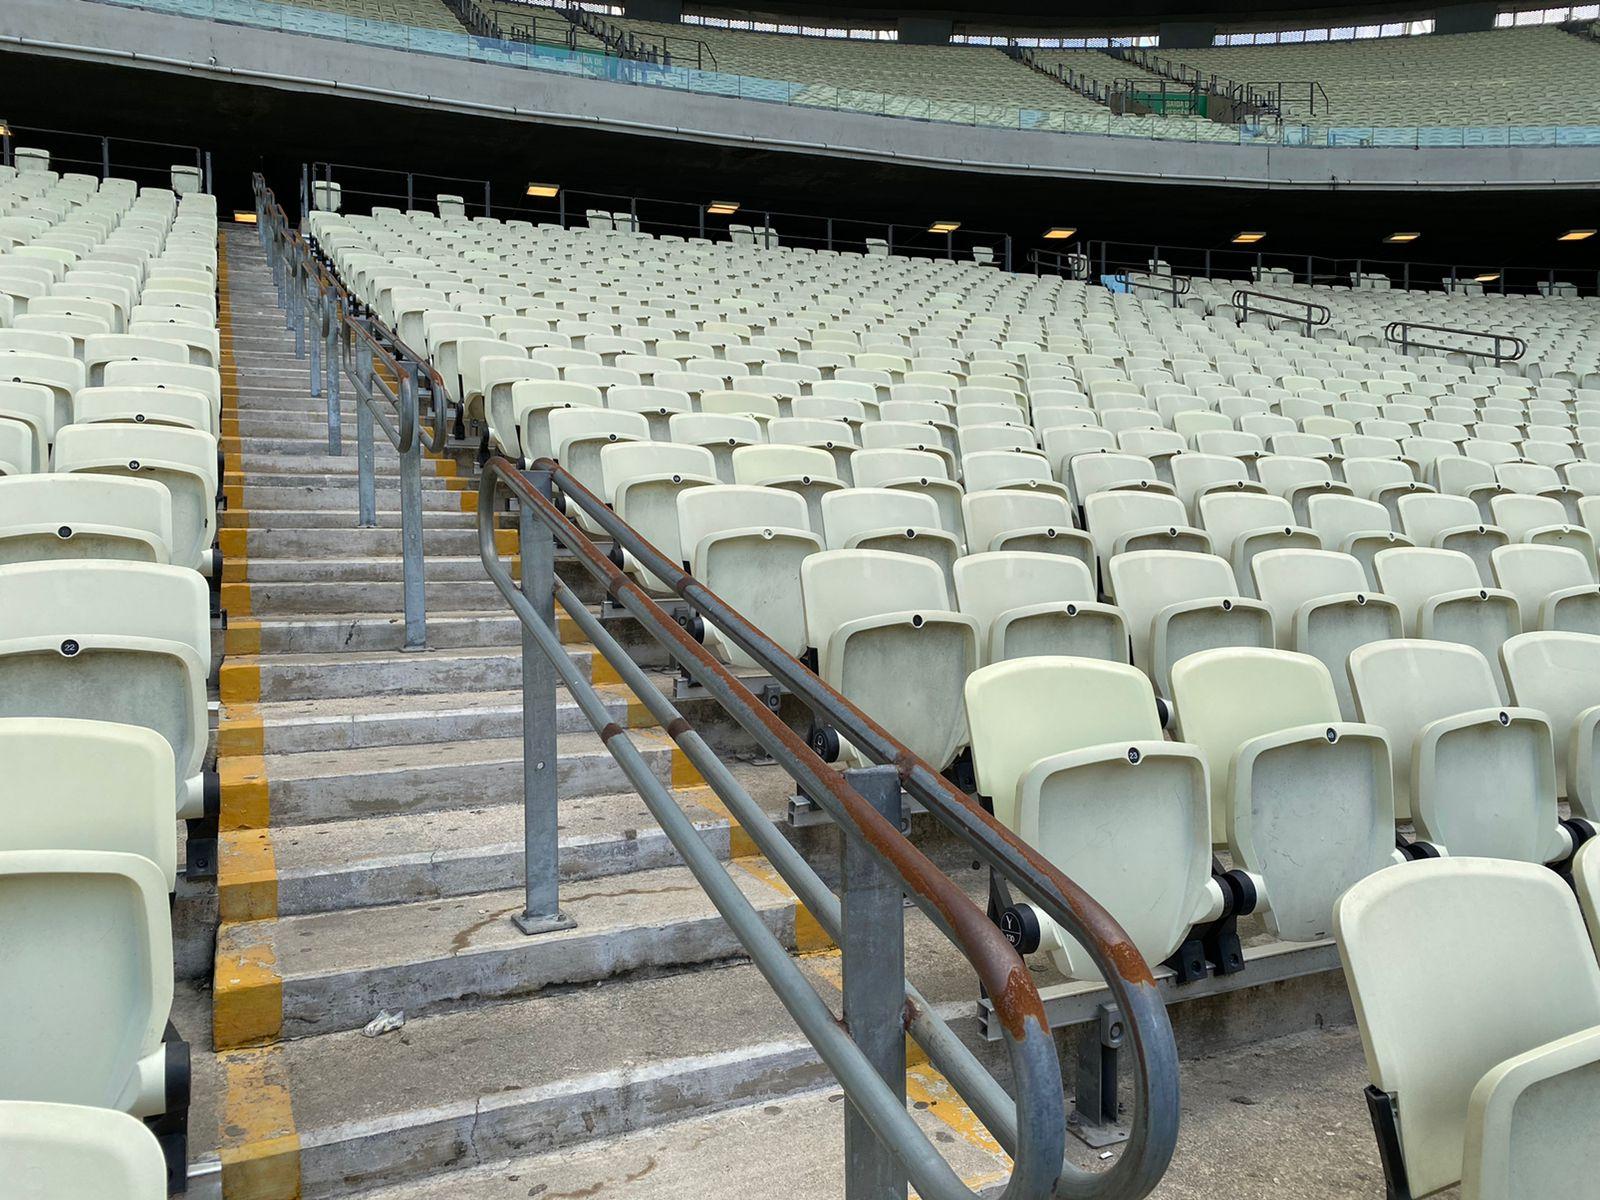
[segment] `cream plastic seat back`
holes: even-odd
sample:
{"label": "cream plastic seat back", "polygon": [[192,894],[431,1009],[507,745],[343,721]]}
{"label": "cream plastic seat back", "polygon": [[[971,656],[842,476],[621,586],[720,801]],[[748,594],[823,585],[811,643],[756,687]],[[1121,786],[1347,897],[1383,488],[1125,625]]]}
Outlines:
{"label": "cream plastic seat back", "polygon": [[1174,456],[1170,464],[1175,491],[1189,515],[1191,523],[1199,520],[1199,497],[1211,491],[1240,491],[1263,492],[1262,485],[1249,476],[1245,462],[1237,458],[1215,453],[1184,453]]}
{"label": "cream plastic seat back", "polygon": [[[520,450],[524,463],[532,463],[543,457],[559,457],[559,440],[550,428],[557,413],[580,411],[589,415],[559,421],[563,433],[608,425],[602,401],[599,389],[588,385],[555,380],[516,378],[506,394],[512,424],[504,428],[498,425],[499,415],[504,411],[500,401],[502,381],[493,376],[494,398],[488,415],[491,439],[509,455],[514,455]],[[639,414],[620,414],[616,426],[638,438],[638,426],[643,425],[643,436],[648,437],[648,423]]]}
{"label": "cream plastic seat back", "polygon": [[932,497],[899,489],[847,488],[822,494],[821,505],[826,545],[830,549],[873,549],[909,554],[938,564],[949,588],[954,589],[953,567],[962,550],[955,536],[939,526],[938,504]]}
{"label": "cream plastic seat back", "polygon": [[[979,663],[978,622],[953,610],[943,574],[934,563],[907,555],[871,550],[834,550],[811,556],[801,563],[800,574],[808,641],[817,650],[820,676],[858,706],[916,754],[943,769],[967,742],[967,727],[961,688],[967,676]],[[846,744],[846,756],[859,760],[860,754]]]}
{"label": "cream plastic seat back", "polygon": [[1232,570],[1219,556],[1157,550],[1125,553],[1112,559],[1107,569],[1111,591],[1126,616],[1132,640],[1133,662],[1150,677],[1158,694],[1170,697],[1172,665],[1189,654],[1221,646],[1274,647],[1271,611],[1261,602],[1240,596]]}
{"label": "cream plastic seat back", "polygon": [[1465,496],[1417,493],[1400,497],[1397,505],[1402,526],[1415,546],[1462,551],[1474,560],[1483,584],[1493,585],[1490,557],[1494,549],[1507,544],[1510,539],[1505,530],[1482,521],[1477,504]]}
{"label": "cream plastic seat back", "polygon": [[1600,586],[1596,586],[1588,563],[1579,551],[1560,545],[1518,543],[1497,548],[1490,559],[1497,585],[1517,598],[1523,631],[1554,630],[1600,634]]}
{"label": "cream plastic seat back", "polygon": [[190,351],[185,343],[175,340],[130,334],[90,335],[85,344],[84,360],[88,386],[98,386],[104,383],[104,370],[107,364],[117,361],[157,361],[185,365],[190,362]]}
{"label": "cream plastic seat back", "polygon": [[220,373],[214,368],[196,365],[142,360],[115,360],[105,364],[102,371],[103,385],[109,387],[138,387],[162,389],[186,389],[205,396],[210,405],[211,419],[209,430],[214,434],[220,431],[221,399]]}
{"label": "cream plastic seat back", "polygon": [[758,444],[736,448],[731,455],[735,482],[743,485],[776,487],[796,493],[806,499],[811,527],[816,530],[825,529],[820,502],[823,494],[844,488],[833,457],[826,449],[793,445]]}
{"label": "cream plastic seat back", "polygon": [[1255,556],[1251,564],[1260,597],[1273,613],[1277,647],[1315,656],[1330,672],[1344,720],[1357,719],[1346,666],[1351,650],[1366,643],[1403,637],[1401,606],[1390,597],[1368,590],[1365,572],[1352,555],[1319,550],[1285,549],[1266,551]]}
{"label": "cream plastic seat back", "polygon": [[1498,665],[1500,645],[1523,630],[1517,602],[1509,592],[1480,584],[1476,566],[1464,552],[1450,550],[1415,547],[1382,552],[1375,559],[1381,590],[1399,603],[1406,637],[1455,642],[1475,647],[1494,666],[1503,699],[1507,695]]}
{"label": "cream plastic seat back", "polygon": [[734,483],[732,451],[741,446],[758,444],[765,439],[761,424],[752,417],[734,414],[674,413],[667,417],[668,437],[673,442],[703,446],[713,454],[719,480],[727,484]]}
{"label": "cream plastic seat back", "polygon": [[166,1200],[167,1170],[160,1142],[140,1121],[121,1112],[88,1106],[0,1100],[0,1160],[27,1200],[77,1200],[81,1197],[116,1197],[120,1200]]}
{"label": "cream plastic seat back", "polygon": [[1284,651],[1226,648],[1191,655],[1173,666],[1173,693],[1181,739],[1199,746],[1207,758],[1212,790],[1212,839],[1227,844],[1237,866],[1261,878],[1257,910],[1264,909],[1268,930],[1284,940],[1314,940],[1329,936],[1334,900],[1353,882],[1394,862],[1394,814],[1390,760],[1383,732],[1373,726],[1342,722],[1328,670],[1313,657]]}
{"label": "cream plastic seat back", "polygon": [[1319,494],[1309,497],[1306,506],[1310,527],[1317,535],[1324,550],[1349,554],[1360,562],[1370,588],[1377,587],[1374,558],[1379,551],[1413,544],[1407,536],[1394,532],[1389,511],[1376,501],[1334,494]]}
{"label": "cream plastic seat back", "polygon": [[173,999],[172,933],[165,880],[156,864],[138,854],[59,849],[0,852],[0,944],[6,945],[7,969],[0,973],[0,1006],[10,1017],[0,1029],[0,1072],[9,1098],[114,1109],[140,1117],[160,1114],[165,1106],[166,1053],[161,1041]]}
{"label": "cream plastic seat back", "polygon": [[[604,498],[621,518],[672,562],[681,565],[688,558],[680,537],[677,497],[685,490],[718,485],[712,453],[702,447],[650,441],[607,443],[599,453]],[[624,569],[639,578],[647,588],[661,594],[670,594],[671,589],[630,555],[624,554]]]}
{"label": "cream plastic seat back", "polygon": [[946,460],[936,453],[898,448],[859,450],[852,457],[852,470],[857,486],[897,488],[927,493],[935,499],[940,509],[941,525],[967,545],[962,508],[963,488],[952,480]]}
{"label": "cream plastic seat back", "polygon": [[116,559],[164,564],[170,562],[172,543],[171,493],[154,481],[83,474],[38,474],[0,479],[0,566],[23,562],[77,558]]}
{"label": "cream plastic seat back", "polygon": [[210,575],[215,565],[211,547],[216,537],[217,439],[207,432],[170,426],[111,424],[72,425],[59,431],[54,450],[55,472],[121,476],[163,484],[171,496],[172,548],[170,563]]}
{"label": "cream plastic seat back", "polygon": [[[804,559],[823,550],[822,539],[811,530],[804,497],[778,488],[725,485],[687,489],[677,497],[681,544],[694,576],[791,654],[799,655],[808,645],[804,609],[795,583]],[[759,665],[709,622],[705,623],[705,643],[735,666],[752,667]]]}
{"label": "cream plastic seat back", "polygon": [[1082,499],[1085,520],[1100,563],[1107,563],[1114,554],[1138,550],[1161,549],[1209,554],[1213,552],[1210,538],[1204,531],[1190,527],[1184,504],[1174,496],[1163,493],[1121,489],[1091,493]]}
{"label": "cream plastic seat back", "polygon": [[172,783],[175,773],[172,748],[158,732],[133,725],[50,717],[0,719],[0,756],[7,766],[0,778],[0,810],[8,814],[0,832],[0,852],[19,850],[99,850],[140,855],[158,865],[169,893],[175,888],[176,848],[173,833]]}
{"label": "cream plastic seat back", "polygon": [[1492,498],[1491,507],[1497,523],[1504,528],[1513,543],[1522,542],[1569,548],[1583,555],[1593,579],[1596,572],[1596,555],[1594,537],[1582,526],[1569,523],[1568,513],[1559,501],[1543,496],[1499,495]]}
{"label": "cream plastic seat back", "polygon": [[1577,632],[1528,632],[1508,640],[1500,651],[1514,703],[1547,714],[1554,736],[1558,792],[1571,803],[1574,814],[1592,822],[1600,818],[1600,795],[1596,791],[1596,758],[1595,729],[1600,717],[1600,637]]}
{"label": "cream plastic seat back", "polygon": [[1571,892],[1554,872],[1530,864],[1488,859],[1442,858],[1378,873],[1354,885],[1337,903],[1334,930],[1361,1033],[1372,1087],[1369,1095],[1396,1125],[1410,1193],[1422,1197],[1463,1179],[1462,1200],[1515,1200],[1520,1197],[1579,1195],[1592,1185],[1593,1164],[1583,1139],[1600,1119],[1600,1091],[1595,1084],[1600,1047],[1600,972]]}
{"label": "cream plastic seat back", "polygon": [[1129,653],[1129,632],[1122,612],[1113,606],[1097,603],[1093,579],[1080,561],[1065,556],[1016,551],[993,551],[964,556],[954,564],[954,589],[960,611],[978,620],[983,662],[992,663],[1040,655],[1074,656],[1127,663]]}
{"label": "cream plastic seat back", "polygon": [[1350,657],[1349,670],[1362,720],[1385,729],[1390,742],[1397,818],[1412,817],[1419,837],[1457,856],[1480,855],[1543,862],[1565,855],[1571,846],[1557,826],[1555,760],[1550,724],[1540,711],[1502,706],[1498,682],[1482,654],[1471,646],[1442,642],[1398,639],[1359,647]]}
{"label": "cream plastic seat back", "polygon": [[1254,579],[1250,569],[1250,561],[1256,553],[1270,549],[1295,548],[1318,549],[1322,544],[1313,531],[1298,524],[1289,501],[1278,495],[1222,492],[1209,492],[1199,497],[1201,525],[1211,537],[1214,552],[1229,561],[1233,569],[1240,595],[1255,598]]}
{"label": "cream plastic seat back", "polygon": [[970,491],[959,498],[969,554],[1006,550],[1061,555],[1079,559],[1094,578],[1097,572],[1097,556],[1090,536],[1077,528],[1071,504],[1064,497],[1051,493],[1004,488],[988,491]]}
{"label": "cream plastic seat back", "polygon": [[[964,692],[972,721],[973,760],[979,791],[992,799],[996,817],[1091,893],[1120,922],[1147,961],[1158,962],[1170,956],[1212,908],[1206,772],[1203,756],[1193,747],[1164,741],[1148,679],[1128,665],[1070,657],[1032,657],[987,666],[969,676]],[[1101,975],[1081,945],[1041,915],[1041,949],[1051,952],[1056,968],[1069,978],[1093,980]]]}
{"label": "cream plastic seat back", "polygon": [[0,717],[75,717],[141,726],[159,732],[171,745],[175,761],[173,788],[176,817],[198,818],[205,808],[202,768],[209,735],[206,693],[211,647],[207,583],[195,571],[173,566],[85,559],[0,566],[0,610],[8,615],[0,636]]}

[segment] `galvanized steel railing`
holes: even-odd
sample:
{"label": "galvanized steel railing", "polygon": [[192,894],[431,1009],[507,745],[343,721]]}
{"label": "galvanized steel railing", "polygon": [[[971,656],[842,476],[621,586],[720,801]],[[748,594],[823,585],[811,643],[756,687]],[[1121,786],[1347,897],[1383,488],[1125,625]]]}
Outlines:
{"label": "galvanized steel railing", "polygon": [[[1176,1048],[1162,998],[1144,961],[1124,931],[1095,901],[953,785],[630,528],[556,462],[543,459],[527,472],[498,455],[485,463],[478,498],[480,553],[485,569],[522,624],[525,905],[514,921],[529,936],[571,926],[559,905],[556,688],[564,685],[740,942],[846,1093],[847,1200],[882,1200],[911,1184],[929,1200],[969,1200],[973,1195],[906,1111],[904,1037],[910,1034],[1014,1161],[1005,1200],[1138,1200],[1159,1183],[1175,1148],[1179,1109]],[[1058,1052],[1034,980],[1001,929],[901,832],[902,789],[956,835],[988,867],[1081,941],[1101,969],[1121,1014],[1135,1061],[1130,1135],[1115,1163],[1103,1172],[1085,1171],[1065,1157],[1067,1114]],[[303,347],[311,309],[313,387],[329,390],[330,453],[337,450],[338,364],[358,391],[370,449],[370,421],[376,416],[405,461],[417,462],[422,444],[418,394],[446,395],[436,372],[373,318],[354,316],[357,304],[311,255],[258,177],[258,215],[290,327]],[[665,731],[843,954],[844,1022],[838,1020],[711,850],[561,643],[555,612],[557,603]],[[836,896],[672,703],[553,569],[558,543],[833,818],[845,835],[841,895]],[[576,505],[624,550],[878,766],[841,773],[833,769],[566,517]],[[1002,1027],[1011,1073],[1009,1093],[904,976],[903,892],[971,963]],[[409,646],[414,585],[421,645],[421,493],[414,474],[401,488]],[[519,518],[520,578],[513,577],[495,542],[496,520],[511,500]],[[428,445],[437,450],[446,435],[442,405],[436,403]],[[370,456],[361,456],[364,481],[372,479]]]}
{"label": "galvanized steel railing", "polygon": [[[1118,925],[1096,902],[960,791],[639,535],[553,460],[541,460],[528,473],[498,455],[485,464],[479,496],[480,546],[485,568],[523,624],[527,897],[520,924],[534,931],[561,927],[556,871],[555,682],[566,685],[777,994],[838,1079],[895,1170],[927,1197],[962,1198],[972,1195],[905,1113],[902,1062],[885,1070],[861,1045],[898,1045],[903,1031],[914,1037],[1016,1163],[1004,1196],[1120,1200],[1146,1195],[1161,1178],[1175,1145],[1178,1110],[1177,1057],[1165,1008],[1144,960]],[[1134,1113],[1129,1140],[1115,1165],[1103,1173],[1084,1171],[1064,1158],[1066,1116],[1059,1059],[1032,977],[999,928],[901,832],[898,818],[902,786],[988,865],[1062,924],[1092,953],[1119,1007],[1134,1051]],[[877,933],[892,922],[891,946],[850,922],[851,888],[838,900],[666,697],[553,570],[555,545],[560,544],[839,825],[849,846],[891,877],[894,905],[876,910]],[[556,601],[666,730],[820,924],[842,946],[846,984],[846,1033],[699,838],[682,812],[571,661],[556,632]],[[841,774],[833,769],[564,515],[552,497],[556,489],[705,620],[717,626],[787,690],[881,766]],[[902,974],[898,896],[902,890],[972,964],[999,1017],[1012,1071],[1013,1095],[993,1078]],[[495,544],[495,514],[509,497],[518,504],[522,580],[513,579]],[[851,974],[868,977],[863,993],[897,996],[881,1029],[851,1011]],[[852,1152],[846,1158],[866,1178],[884,1170],[884,1158]],[[848,1197],[882,1196],[854,1174]]]}
{"label": "galvanized steel railing", "polygon": [[[446,442],[446,388],[437,372],[361,306],[318,260],[292,226],[259,174],[254,179],[258,225],[288,326],[295,334],[297,357],[309,352],[311,396],[326,396],[329,455],[342,455],[341,376],[351,384],[356,396],[358,480],[358,528],[377,528],[374,422],[398,453],[406,651],[426,649],[425,587],[421,491],[421,461],[423,449],[438,453]],[[423,423],[422,397],[430,399],[429,423]]]}
{"label": "galvanized steel railing", "polygon": [[1315,302],[1245,289],[1237,289],[1232,293],[1231,302],[1238,312],[1237,324],[1243,324],[1251,314],[1251,300],[1266,301],[1289,306],[1302,311],[1295,313],[1274,312],[1257,306],[1255,310],[1259,315],[1282,318],[1304,324],[1306,337],[1311,337],[1314,328],[1327,325],[1331,320],[1331,310],[1326,306]]}

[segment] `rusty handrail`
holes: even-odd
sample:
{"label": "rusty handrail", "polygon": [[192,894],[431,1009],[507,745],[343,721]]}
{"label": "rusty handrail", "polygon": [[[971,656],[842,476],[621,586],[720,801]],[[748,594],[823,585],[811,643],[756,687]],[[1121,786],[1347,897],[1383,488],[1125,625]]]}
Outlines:
{"label": "rusty handrail", "polygon": [[[1175,1147],[1179,1113],[1179,1086],[1176,1048],[1165,1006],[1146,963],[1123,929],[1092,897],[843,696],[833,690],[735,610],[637,534],[553,459],[540,459],[534,467],[549,473],[569,503],[574,504],[702,617],[716,627],[872,761],[896,767],[905,790],[965,842],[985,862],[1052,917],[1090,952],[1121,1010],[1133,1045],[1135,1105],[1129,1139],[1116,1165],[1106,1172],[1087,1172],[1064,1160],[1055,1195],[1079,1200],[1109,1200],[1146,1195],[1162,1177]],[[696,643],[683,649],[684,664],[720,701],[726,693],[737,703],[753,705],[775,721],[726,668]],[[637,617],[644,604],[661,612],[631,581],[624,581],[618,600]],[[989,989],[997,1014],[1008,1005],[1012,1024],[1025,1014],[1014,1006],[1025,998]],[[788,739],[799,740],[784,726]]]}

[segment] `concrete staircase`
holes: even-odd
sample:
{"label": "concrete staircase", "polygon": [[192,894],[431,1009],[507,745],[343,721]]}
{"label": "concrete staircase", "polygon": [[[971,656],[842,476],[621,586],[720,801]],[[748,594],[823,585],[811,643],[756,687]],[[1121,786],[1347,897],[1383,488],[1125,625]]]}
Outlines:
{"label": "concrete staircase", "polygon": [[[432,1176],[526,1155],[558,1153],[663,1123],[815,1091],[831,1080],[568,696],[558,698],[562,901],[576,928],[529,939],[510,924],[522,901],[520,630],[476,557],[476,490],[451,458],[424,463],[428,650],[404,653],[396,455],[378,431],[378,529],[356,529],[355,409],[345,388],[346,454],[327,455],[324,401],[309,396],[307,362],[295,358],[258,241],[242,229],[225,234],[223,297],[226,483],[224,604],[228,611],[216,745],[222,788],[222,837],[215,895],[185,889],[180,1027],[196,1051],[191,1146],[196,1194],[270,1200],[352,1195],[376,1186],[430,1189]],[[775,932],[805,960],[820,988],[838,990],[837,953],[644,708],[592,649],[564,626],[569,653],[686,808]],[[774,767],[744,762],[737,770],[764,805],[780,813],[791,789]],[[358,1032],[383,1011],[405,1013],[404,1029],[373,1038]],[[591,600],[596,590],[565,560],[560,573]],[[206,962],[211,903],[218,921],[213,960]],[[622,639],[639,641],[626,619],[606,617]],[[825,1151],[836,1160],[843,1145],[830,1122]],[[516,531],[499,531],[502,553],[515,554]],[[449,1194],[477,1195],[464,1175]]]}

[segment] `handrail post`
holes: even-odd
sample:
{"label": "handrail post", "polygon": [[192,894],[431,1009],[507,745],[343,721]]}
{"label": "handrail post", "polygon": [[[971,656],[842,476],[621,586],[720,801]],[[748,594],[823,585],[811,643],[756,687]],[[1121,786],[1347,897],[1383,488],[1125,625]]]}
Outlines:
{"label": "handrail post", "polygon": [[[857,839],[842,838],[841,887],[843,1002],[844,1022],[854,1042],[903,1105],[905,1099],[904,956],[904,909],[901,889],[880,858]],[[903,1168],[852,1105],[845,1112],[845,1200],[905,1200],[908,1186]],[[898,828],[902,820],[902,797],[898,771],[888,764],[844,772],[845,783]]]}
{"label": "handrail post", "polygon": [[[322,359],[324,343],[322,326],[326,321],[326,298],[318,287],[313,312],[316,322],[308,332],[310,394],[311,398],[321,398],[323,394],[323,368]],[[310,282],[308,274],[308,287]]]}
{"label": "handrail post", "polygon": [[402,418],[409,412],[413,431],[409,446],[400,452],[400,487],[403,599],[405,626],[404,651],[426,650],[425,572],[421,477],[422,441],[416,382],[409,373],[403,370],[398,385]]}
{"label": "handrail post", "polygon": [[[527,936],[572,927],[576,924],[559,910],[559,850],[557,780],[556,673],[531,630],[523,627],[521,641],[525,896],[524,910],[511,920]],[[521,560],[521,591],[547,629],[555,630],[554,572],[555,536],[537,517],[530,504],[518,502],[519,551]],[[539,494],[550,500],[554,491],[550,470],[536,468],[524,476]]]}
{"label": "handrail post", "polygon": [[374,418],[370,405],[373,388],[374,371],[370,348],[363,339],[352,339],[355,370],[354,381],[357,393],[358,493],[358,528],[376,528]]}
{"label": "handrail post", "polygon": [[326,373],[326,386],[328,433],[328,453],[333,456],[342,456],[342,415],[339,384],[340,340],[344,322],[337,297],[330,296],[327,301],[329,307],[324,356]]}

